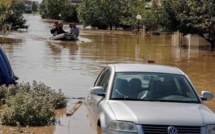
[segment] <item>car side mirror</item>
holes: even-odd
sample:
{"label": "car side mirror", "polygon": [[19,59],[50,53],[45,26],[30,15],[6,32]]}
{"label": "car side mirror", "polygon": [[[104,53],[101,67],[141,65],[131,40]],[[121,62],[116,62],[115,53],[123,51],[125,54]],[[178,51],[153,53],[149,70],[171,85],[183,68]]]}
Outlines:
{"label": "car side mirror", "polygon": [[95,95],[102,96],[103,96],[104,98],[105,94],[103,87],[99,86],[95,87],[93,87],[90,91],[90,93]]}
{"label": "car side mirror", "polygon": [[209,100],[213,98],[213,94],[211,92],[207,91],[202,91],[201,94],[201,99],[204,100]]}

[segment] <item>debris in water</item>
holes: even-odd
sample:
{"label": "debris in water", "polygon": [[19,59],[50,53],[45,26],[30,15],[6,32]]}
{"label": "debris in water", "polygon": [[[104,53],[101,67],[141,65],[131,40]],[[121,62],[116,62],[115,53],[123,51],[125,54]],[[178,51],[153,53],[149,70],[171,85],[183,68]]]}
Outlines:
{"label": "debris in water", "polygon": [[78,101],[75,105],[71,110],[67,111],[66,116],[70,116],[73,115],[82,104],[83,102],[82,101]]}

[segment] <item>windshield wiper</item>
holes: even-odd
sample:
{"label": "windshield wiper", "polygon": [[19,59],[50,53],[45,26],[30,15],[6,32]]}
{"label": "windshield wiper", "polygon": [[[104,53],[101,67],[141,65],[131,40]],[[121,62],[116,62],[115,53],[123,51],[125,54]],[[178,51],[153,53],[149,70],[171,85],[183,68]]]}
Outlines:
{"label": "windshield wiper", "polygon": [[196,101],[192,101],[180,100],[171,100],[163,99],[159,99],[161,100],[157,100],[155,101],[164,102],[172,102],[185,103],[200,103]]}

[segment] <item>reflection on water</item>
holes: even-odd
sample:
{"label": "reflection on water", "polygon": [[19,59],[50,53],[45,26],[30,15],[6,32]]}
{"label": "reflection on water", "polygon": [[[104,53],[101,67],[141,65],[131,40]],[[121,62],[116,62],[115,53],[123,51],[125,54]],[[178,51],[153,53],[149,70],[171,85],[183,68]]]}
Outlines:
{"label": "reflection on water", "polygon": [[[8,56],[15,74],[20,78],[19,81],[31,82],[34,80],[43,82],[51,87],[55,89],[62,89],[66,96],[71,97],[85,97],[89,87],[92,86],[94,81],[102,68],[108,64],[115,63],[146,63],[149,61],[153,61],[158,64],[169,65],[178,67],[188,74],[188,75],[196,87],[199,93],[203,90],[208,90],[215,93],[215,87],[213,86],[215,81],[215,75],[212,73],[215,65],[215,52],[210,51],[210,46],[202,39],[195,36],[192,38],[187,37],[182,40],[183,44],[180,47],[178,34],[169,35],[163,34],[159,36],[148,34],[136,35],[131,32],[123,31],[81,30],[80,37],[80,41],[76,42],[71,42],[51,41],[47,39],[51,36],[49,30],[53,24],[45,22],[38,16],[27,15],[27,18],[30,25],[28,32],[16,32],[9,36],[22,39],[22,42],[6,44],[2,44],[2,46]],[[205,102],[215,112],[215,100]]]}

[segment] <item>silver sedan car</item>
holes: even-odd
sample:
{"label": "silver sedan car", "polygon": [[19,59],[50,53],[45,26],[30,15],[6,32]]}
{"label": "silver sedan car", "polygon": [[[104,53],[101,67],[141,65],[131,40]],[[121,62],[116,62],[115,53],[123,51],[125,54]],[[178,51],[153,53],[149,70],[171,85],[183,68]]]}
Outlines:
{"label": "silver sedan car", "polygon": [[200,97],[188,77],[188,76],[179,69],[175,67],[151,64],[111,64],[104,68],[96,80],[93,87],[90,90],[84,102],[93,118],[101,129],[102,133],[113,134],[215,134],[215,114],[211,111],[203,104],[203,100],[208,100],[213,98],[213,95],[207,91],[203,91]]}

